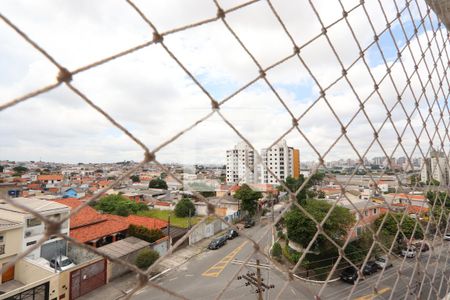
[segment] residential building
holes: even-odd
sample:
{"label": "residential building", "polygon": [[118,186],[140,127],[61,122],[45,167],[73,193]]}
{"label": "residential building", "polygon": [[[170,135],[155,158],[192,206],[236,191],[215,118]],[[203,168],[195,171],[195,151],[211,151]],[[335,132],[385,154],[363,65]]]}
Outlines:
{"label": "residential building", "polygon": [[[22,234],[22,240],[21,251],[25,251],[30,247],[36,244],[45,234],[45,224],[39,219],[34,216],[30,213],[9,203],[4,200],[0,200],[0,218],[15,223],[21,224],[23,229]],[[9,200],[15,203],[19,203],[24,206],[37,212],[47,218],[55,220],[60,220],[69,214],[69,207],[65,205],[51,201],[37,199],[35,198],[16,198]],[[61,253],[66,253],[67,245],[66,241],[60,238],[51,238],[31,252],[28,256],[33,258],[42,257],[49,259]],[[65,221],[61,227],[61,233],[69,235],[69,221]]]}
{"label": "residential building", "polygon": [[447,160],[444,152],[432,149],[430,153],[430,157],[424,159],[421,169],[421,181],[426,183],[433,179],[437,181],[441,184],[445,186],[449,184],[449,170],[450,172],[449,164]]}
{"label": "residential building", "polygon": [[298,178],[300,174],[300,161],[299,150],[288,146],[285,140],[279,141],[279,143],[268,149],[261,149],[262,162],[274,175],[271,174],[265,167],[261,166],[261,177],[260,182],[266,184],[278,184],[277,178],[284,180],[288,177]]}
{"label": "residential building", "polygon": [[256,164],[255,157],[253,149],[248,146],[245,142],[241,142],[232,149],[226,151],[226,181],[228,184],[241,183],[255,183],[257,180],[257,176],[255,168]]}
{"label": "residential building", "polygon": [[[4,267],[7,263],[13,260],[22,249],[23,229],[23,224],[20,223],[2,219],[0,219],[0,266]],[[5,271],[0,276],[2,284],[9,281],[14,280],[14,272],[15,274],[14,266],[11,266]]]}

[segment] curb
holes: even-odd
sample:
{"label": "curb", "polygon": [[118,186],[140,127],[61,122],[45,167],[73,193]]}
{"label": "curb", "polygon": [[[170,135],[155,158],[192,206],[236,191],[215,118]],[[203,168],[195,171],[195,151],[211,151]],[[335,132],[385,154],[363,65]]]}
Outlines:
{"label": "curb", "polygon": [[331,279],[327,281],[323,281],[311,280],[304,278],[301,277],[295,274],[293,274],[294,277],[302,281],[310,283],[318,284],[322,284],[328,282],[328,283],[333,282],[339,281],[339,278]]}

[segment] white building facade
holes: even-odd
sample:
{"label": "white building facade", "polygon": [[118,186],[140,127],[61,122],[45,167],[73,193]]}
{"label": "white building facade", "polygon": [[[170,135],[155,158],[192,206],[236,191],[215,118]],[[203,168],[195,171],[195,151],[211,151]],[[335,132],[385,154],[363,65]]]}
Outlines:
{"label": "white building facade", "polygon": [[[260,183],[267,184],[277,184],[279,183],[277,179],[278,178],[283,181],[288,177],[298,178],[300,174],[299,150],[288,146],[285,140],[282,140],[271,148],[267,149],[262,149],[261,152],[262,162],[268,167],[266,168],[262,165],[259,167],[261,168],[260,175],[261,173]],[[273,175],[267,170],[269,169],[274,175]]]}
{"label": "white building facade", "polygon": [[232,149],[226,151],[226,180],[227,184],[252,183],[257,182],[257,175],[255,171],[255,157],[254,152],[245,142],[241,142]]}

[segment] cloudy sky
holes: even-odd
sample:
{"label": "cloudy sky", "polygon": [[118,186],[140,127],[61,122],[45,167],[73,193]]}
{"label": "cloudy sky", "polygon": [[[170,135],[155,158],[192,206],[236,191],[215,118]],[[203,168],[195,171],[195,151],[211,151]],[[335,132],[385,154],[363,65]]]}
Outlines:
{"label": "cloudy sky", "polygon": [[[333,144],[325,159],[358,157],[346,138],[338,139],[342,129],[337,119],[347,126],[347,135],[358,152],[369,157],[383,155],[382,147],[395,157],[410,155],[420,157],[428,148],[430,139],[439,145],[442,138],[449,145],[444,129],[448,122],[448,110],[444,110],[444,123],[439,121],[449,85],[443,74],[448,58],[444,43],[445,29],[433,36],[433,32],[437,27],[435,16],[425,17],[427,6],[416,7],[414,2],[406,10],[404,1],[383,1],[383,8],[376,0],[362,6],[359,0],[343,1],[348,23],[341,19],[343,10],[338,1],[315,1],[314,11],[308,1],[272,0],[273,6],[299,47],[302,60],[295,56],[267,72],[267,78],[293,115],[300,117],[299,126],[304,138],[295,129],[285,136],[288,144],[300,149],[302,160],[317,160],[316,150],[323,155]],[[209,113],[211,109],[210,100],[159,44],[150,46],[74,76],[72,84],[152,149],[158,146]],[[106,162],[142,159],[143,150],[65,86],[61,85],[55,89],[0,112],[0,159],[69,162]],[[126,1],[105,0],[101,1],[25,1],[11,0],[1,2],[0,12],[34,40],[68,70],[74,70],[152,39],[152,30]],[[221,101],[258,76],[258,67],[222,22],[217,21],[165,36],[164,43],[216,101]],[[219,111],[258,149],[269,146],[292,127],[292,117],[265,81],[260,79],[225,103]],[[55,82],[58,69],[0,19],[0,105],[31,91]],[[266,1],[259,1],[226,15],[225,19],[263,69],[293,54],[293,45]],[[158,152],[157,157],[161,162],[202,163],[224,163],[226,149],[232,148],[241,138],[215,113],[209,118]],[[216,16],[217,8],[212,0],[136,1],[136,4],[161,33]],[[342,75],[341,63],[347,70],[347,77],[338,81],[327,90],[326,97],[318,100],[320,88],[328,87]],[[218,2],[223,9],[235,7],[246,1],[223,0]],[[382,126],[378,142],[368,149],[373,139],[373,131],[367,117],[377,130]],[[392,77],[386,76],[386,62],[390,67],[397,58],[397,45],[403,56],[391,68]],[[394,126],[402,136],[402,147],[397,147],[397,135]],[[385,122],[387,113],[393,106],[392,121]],[[364,51],[364,59],[358,59],[360,51],[354,37]],[[321,34],[322,22],[326,26],[328,39]],[[374,81],[380,82],[378,93],[373,93]],[[420,148],[415,147],[415,135],[419,136]],[[411,115],[411,126],[407,126],[406,114]],[[386,18],[391,23],[390,30],[386,29]],[[365,103],[363,113],[358,98]],[[374,43],[375,32],[379,37],[379,43]],[[442,135],[435,134],[436,123]],[[401,103],[397,103],[398,93],[402,94]],[[427,116],[433,103],[432,118]],[[411,77],[411,85],[407,85],[407,76]],[[399,9],[401,23],[396,16]],[[428,124],[424,131],[423,120]],[[414,35],[415,25],[419,32]]]}

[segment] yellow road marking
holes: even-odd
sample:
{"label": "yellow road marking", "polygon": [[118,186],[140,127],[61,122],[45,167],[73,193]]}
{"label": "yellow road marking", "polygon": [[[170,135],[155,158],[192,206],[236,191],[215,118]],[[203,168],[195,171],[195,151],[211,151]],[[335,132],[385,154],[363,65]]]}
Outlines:
{"label": "yellow road marking", "polygon": [[228,254],[218,262],[211,267],[202,274],[202,276],[209,277],[218,277],[225,268],[234,258],[242,249],[246,244],[249,241],[245,241],[245,242]]}
{"label": "yellow road marking", "polygon": [[370,300],[375,299],[375,297],[388,291],[392,289],[387,287],[386,288],[380,289],[377,294],[374,293],[363,296],[355,299],[356,300]]}

